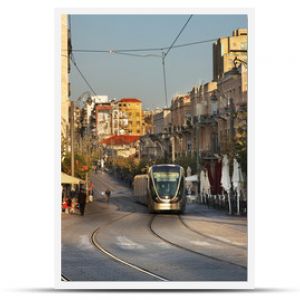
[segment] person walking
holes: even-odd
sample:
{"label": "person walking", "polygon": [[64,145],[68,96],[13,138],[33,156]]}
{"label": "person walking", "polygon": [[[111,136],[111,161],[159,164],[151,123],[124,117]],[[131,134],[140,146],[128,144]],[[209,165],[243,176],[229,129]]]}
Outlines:
{"label": "person walking", "polygon": [[111,192],[108,188],[105,192],[106,199],[107,203],[109,203]]}
{"label": "person walking", "polygon": [[80,187],[79,195],[78,196],[79,208],[81,216],[85,215],[84,214],[86,202],[86,194],[83,188],[84,187]]}
{"label": "person walking", "polygon": [[70,208],[69,212],[72,214],[75,214],[75,210],[77,203],[76,192],[74,187],[72,187],[70,194],[71,203],[70,204]]}
{"label": "person walking", "polygon": [[95,173],[97,176],[97,172],[98,170],[97,165],[94,165],[93,167],[94,171],[94,175]]}

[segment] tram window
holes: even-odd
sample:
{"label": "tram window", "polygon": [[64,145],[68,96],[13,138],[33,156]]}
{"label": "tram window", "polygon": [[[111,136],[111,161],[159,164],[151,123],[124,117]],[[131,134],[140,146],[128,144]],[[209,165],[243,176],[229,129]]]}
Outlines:
{"label": "tram window", "polygon": [[183,194],[184,190],[184,179],[182,178],[180,182],[180,184],[178,192],[178,197],[181,198]]}
{"label": "tram window", "polygon": [[149,180],[149,182],[151,197],[152,199],[156,199],[157,196],[155,191],[154,188],[152,180]]}
{"label": "tram window", "polygon": [[174,181],[155,181],[155,183],[159,196],[164,197],[172,197],[175,195],[177,188],[178,184],[178,180]]}

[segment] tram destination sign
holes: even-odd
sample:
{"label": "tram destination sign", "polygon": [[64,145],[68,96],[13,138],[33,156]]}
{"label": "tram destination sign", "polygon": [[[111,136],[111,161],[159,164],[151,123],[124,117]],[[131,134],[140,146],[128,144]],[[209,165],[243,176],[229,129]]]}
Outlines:
{"label": "tram destination sign", "polygon": [[164,181],[177,181],[179,177],[179,173],[177,172],[157,172],[153,173],[153,175],[154,179],[158,182]]}

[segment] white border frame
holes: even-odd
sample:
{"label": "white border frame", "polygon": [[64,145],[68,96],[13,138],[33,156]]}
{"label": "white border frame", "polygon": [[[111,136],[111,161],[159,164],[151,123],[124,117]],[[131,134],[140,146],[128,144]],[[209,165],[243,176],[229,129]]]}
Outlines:
{"label": "white border frame", "polygon": [[59,217],[61,214],[59,202],[55,201],[55,271],[55,288],[60,289],[72,289],[127,290],[143,290],[147,289],[158,290],[200,290],[213,289],[217,290],[224,289],[254,289],[254,194],[254,89],[254,8],[195,8],[169,8],[165,9],[159,8],[135,8],[111,9],[105,8],[101,9],[97,8],[57,8],[55,11],[55,67],[55,129],[55,169],[54,173],[55,191],[55,198],[60,200],[60,163],[61,97],[61,26],[60,15],[65,14],[164,14],[244,14],[248,16],[248,61],[250,61],[250,69],[248,65],[248,155],[248,214],[247,218],[248,230],[248,263],[247,267],[248,275],[248,280],[244,282],[217,281],[193,282],[181,282],[177,281],[169,282],[140,282],[134,281],[122,282],[118,281],[78,282],[65,282],[61,281],[61,221]]}

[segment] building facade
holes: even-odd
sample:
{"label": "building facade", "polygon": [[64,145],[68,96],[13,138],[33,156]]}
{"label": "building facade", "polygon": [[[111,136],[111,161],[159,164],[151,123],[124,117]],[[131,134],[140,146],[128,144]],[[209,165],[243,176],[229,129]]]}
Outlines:
{"label": "building facade", "polygon": [[184,95],[178,95],[173,98],[171,104],[171,125],[172,123],[171,131],[171,135],[170,139],[172,152],[171,155],[173,161],[178,157],[190,155],[192,150],[192,110],[190,94],[186,94]]}
{"label": "building facade", "polygon": [[143,122],[142,115],[142,104],[141,100],[132,98],[123,98],[118,101],[119,117],[119,122],[120,134],[133,135],[142,135],[143,130],[142,126]]}
{"label": "building facade", "polygon": [[248,33],[247,29],[237,29],[233,31],[232,36],[219,38],[215,44],[213,44],[213,81],[217,81],[222,78],[225,73],[233,69],[234,65],[234,61],[237,57],[242,60],[246,60],[247,58],[248,37]]}
{"label": "building facade", "polygon": [[103,103],[95,105],[96,123],[96,129],[97,135],[100,141],[112,135],[112,111],[113,109],[111,104],[109,103]]}
{"label": "building facade", "polygon": [[70,42],[68,24],[68,15],[62,15],[61,18],[61,101],[61,134],[62,156],[62,160],[69,149],[70,145],[70,127],[69,116],[70,102],[69,98],[70,94],[69,78],[70,68],[69,54],[70,48]]}

